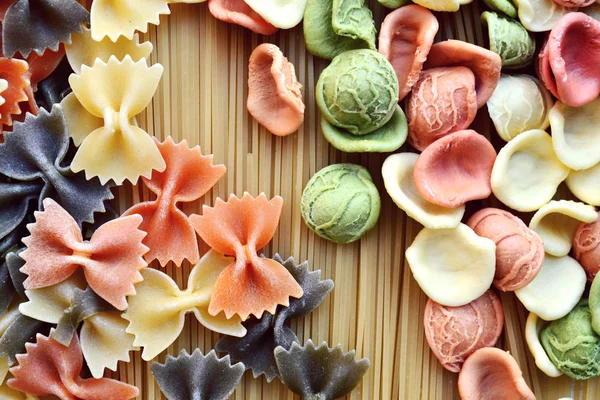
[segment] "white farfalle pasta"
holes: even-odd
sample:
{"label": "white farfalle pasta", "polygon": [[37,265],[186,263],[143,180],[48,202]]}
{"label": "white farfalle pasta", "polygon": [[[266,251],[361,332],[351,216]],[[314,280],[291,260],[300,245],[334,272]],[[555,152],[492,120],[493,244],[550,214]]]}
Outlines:
{"label": "white farfalle pasta", "polygon": [[488,290],[492,283],[495,273],[496,259],[495,252],[496,246],[492,240],[478,236],[471,228],[461,222],[457,227],[450,229],[435,229],[423,228],[406,252],[406,257],[414,277],[424,292],[433,300],[443,305],[455,307],[464,305],[476,299]]}
{"label": "white farfalle pasta", "polygon": [[526,321],[525,334],[526,342],[531,353],[534,358],[536,366],[545,374],[551,377],[557,377],[562,375],[563,373],[551,362],[540,341],[540,335],[542,331],[549,323],[539,318],[535,313],[530,312]]}
{"label": "white farfalle pasta", "polygon": [[189,276],[187,289],[182,291],[169,276],[157,270],[151,269],[146,269],[141,272],[145,279],[135,286],[136,295],[128,297],[128,309],[122,316],[130,322],[126,332],[136,335],[134,345],[143,347],[142,359],[151,360],[176,340],[183,328],[185,320],[185,315],[189,312],[193,312],[200,323],[213,331],[232,336],[242,337],[247,333],[238,315],[228,320],[222,312],[213,317],[209,312],[208,308],[215,284],[219,275],[226,267],[232,263],[233,258],[225,256],[212,250],[203,256],[193,269]]}
{"label": "white farfalle pasta", "polygon": [[294,27],[299,24],[302,20],[308,0],[244,0],[250,7],[264,19],[272,25],[278,28],[285,29],[289,29]]}
{"label": "white farfalle pasta", "polygon": [[383,164],[382,169],[382,174],[386,190],[392,199],[398,207],[405,211],[407,215],[423,225],[427,228],[435,229],[448,228],[454,228],[460,223],[465,211],[465,205],[453,209],[442,207],[429,202],[422,198],[417,189],[414,180],[413,173],[418,155],[414,153],[397,153],[388,157]]}
{"label": "white farfalle pasta", "polygon": [[600,206],[600,163],[599,163],[588,169],[576,171],[577,170],[571,170],[566,180],[566,183],[570,191],[580,200],[594,206]]}
{"label": "white farfalle pasta", "polygon": [[135,350],[139,350],[133,344],[134,337],[126,332],[128,322],[121,317],[122,312],[114,311],[106,311],[91,316],[84,320],[80,333],[80,337],[81,347],[83,354],[91,373],[94,378],[99,378],[103,376],[105,367],[116,372],[119,361],[130,362],[130,351]]}
{"label": "white farfalle pasta", "polygon": [[144,58],[135,63],[130,56],[126,55],[122,62],[112,55],[106,63],[97,58],[92,67],[82,65],[80,74],[72,74],[69,79],[73,92],[61,102],[71,137],[78,148],[70,167],[74,172],[85,171],[87,180],[97,175],[103,185],[112,178],[118,186],[126,179],[135,184],[140,176],[150,178],[153,170],[163,171],[166,167],[165,162],[153,140],[145,131],[132,123],[133,117],[143,111],[151,101],[162,75],[163,68],[159,63],[149,67]]}
{"label": "white farfalle pasta", "polygon": [[149,24],[158,25],[160,22],[160,16],[170,14],[169,3],[199,3],[207,0],[93,0],[90,12],[90,21],[93,40],[100,41],[108,36],[114,43],[121,35],[131,40],[135,31],[147,32]]}
{"label": "white farfalle pasta", "polygon": [[569,168],[562,164],[554,152],[552,145],[552,139],[547,132],[540,130],[532,130],[520,134],[504,146],[498,154],[492,171],[491,180],[492,191],[501,202],[515,210],[526,212],[535,211],[551,200],[561,182],[565,180],[569,173]]}
{"label": "white farfalle pasta", "polygon": [[542,239],[546,253],[557,257],[565,256],[570,252],[575,232],[582,222],[587,223],[595,221],[597,217],[596,210],[591,206],[579,202],[564,200],[555,201],[553,200],[539,209],[532,218],[529,225],[530,229],[534,230]]}
{"label": "white farfalle pasta", "polygon": [[553,98],[547,89],[534,77],[527,75],[503,75],[502,75],[494,92],[487,103],[489,114],[500,137],[508,142],[519,134],[529,130],[536,129],[545,130],[549,125],[548,114],[553,105]]}
{"label": "white farfalle pasta", "polygon": [[585,271],[576,260],[568,256],[556,257],[546,254],[543,265],[537,276],[526,286],[514,292],[527,310],[536,314],[545,321],[551,321],[559,319],[568,314],[575,306],[582,297],[587,280]]}
{"label": "white farfalle pasta", "polygon": [[551,110],[549,116],[550,124],[552,132],[552,140],[555,152],[562,163],[574,170],[584,170],[592,167],[600,162],[600,98],[598,98],[580,107],[572,107],[558,101]]}
{"label": "white farfalle pasta", "polygon": [[75,73],[80,73],[82,65],[92,66],[97,58],[107,63],[111,55],[115,56],[119,61],[123,60],[128,54],[134,62],[148,58],[153,50],[153,46],[151,42],[147,42],[140,43],[139,35],[135,34],[131,40],[121,37],[115,42],[106,37],[102,41],[97,41],[92,38],[91,31],[88,27],[82,27],[82,34],[72,34],[72,43],[65,45],[66,55],[70,65]]}
{"label": "white farfalle pasta", "polygon": [[[124,332],[128,322],[120,317],[121,312],[113,311],[108,311],[96,314],[84,320],[81,329],[80,339],[85,359],[92,374],[95,378],[102,378],[105,367],[116,372],[118,361],[130,362],[129,352],[136,349],[133,345],[134,336]],[[77,272],[66,280],[58,284],[44,288],[25,291],[28,301],[19,305],[19,310],[22,314],[41,321],[53,324],[57,324],[71,305],[72,300],[78,290],[83,290],[88,286],[81,272]]]}
{"label": "white farfalle pasta", "polygon": [[517,5],[519,19],[521,23],[528,31],[535,32],[541,32],[550,31],[562,16],[573,10],[560,5],[552,0],[515,0],[515,4]]}

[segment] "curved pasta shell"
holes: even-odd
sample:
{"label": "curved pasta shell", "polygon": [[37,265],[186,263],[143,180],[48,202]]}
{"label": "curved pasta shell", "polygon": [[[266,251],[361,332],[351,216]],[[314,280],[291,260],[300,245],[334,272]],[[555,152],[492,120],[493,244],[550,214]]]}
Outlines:
{"label": "curved pasta shell", "polygon": [[519,19],[522,25],[530,32],[539,32],[550,31],[559,20],[562,17],[571,11],[567,8],[552,0],[515,0],[518,10]]}
{"label": "curved pasta shell", "polygon": [[465,206],[460,206],[453,209],[439,206],[429,202],[422,198],[416,187],[414,179],[414,168],[417,161],[418,155],[414,153],[400,153],[389,156],[384,162],[382,168],[382,175],[387,192],[398,207],[405,211],[407,215],[428,228],[436,229],[447,228],[454,228],[460,223],[465,211]]}
{"label": "curved pasta shell", "polygon": [[534,77],[527,75],[502,75],[494,92],[487,103],[489,114],[500,137],[507,142],[511,140],[521,133],[535,129],[545,130],[549,125],[548,114],[554,103],[552,96],[546,88]]}
{"label": "curved pasta shell", "polygon": [[302,85],[297,80],[294,68],[277,46],[269,43],[263,43],[255,48],[250,57],[249,63],[247,108],[251,115],[262,125],[273,134],[280,136],[285,136],[297,131],[304,119],[304,112],[305,106],[302,99],[301,89]]}
{"label": "curved pasta shell", "polygon": [[536,400],[536,396],[527,385],[523,377],[522,372],[514,358],[506,351],[492,347],[487,347],[478,350],[467,359],[459,375],[458,382],[458,391],[462,400],[501,399]]}
{"label": "curved pasta shell", "polygon": [[381,27],[378,50],[390,61],[396,73],[399,84],[399,100],[403,99],[410,91],[414,84],[418,81],[420,73],[439,27],[438,21],[430,11],[418,5],[408,5],[391,12],[384,20]]}
{"label": "curved pasta shell", "polygon": [[595,206],[600,206],[600,163],[599,163],[588,169],[576,171],[577,170],[571,170],[566,180],[566,183],[570,191],[580,200],[588,204]]}
{"label": "curved pasta shell", "polygon": [[461,5],[470,4],[474,0],[416,0],[415,3],[434,11],[453,12],[458,11]]}
{"label": "curved pasta shell", "polygon": [[491,194],[490,179],[491,173],[496,157],[496,153],[491,143],[483,136],[472,130],[465,130],[453,133],[438,140],[425,149],[418,158],[414,170],[414,179],[418,191],[425,200],[443,207],[454,208],[464,205],[467,201],[487,198]]}
{"label": "curved pasta shell", "polygon": [[499,152],[492,171],[491,180],[492,191],[497,198],[506,205],[518,211],[535,211],[551,200],[560,184],[569,175],[569,168],[562,164],[556,156],[552,147],[552,138],[543,130],[532,130],[521,134],[506,144]]}
{"label": "curved pasta shell", "polygon": [[555,257],[547,254],[541,269],[535,279],[526,286],[515,291],[516,295],[527,310],[536,314],[541,318],[547,321],[557,320],[568,314],[580,300],[584,292],[587,280],[586,273],[579,263],[569,256]]}
{"label": "curved pasta shell", "polygon": [[258,34],[267,35],[275,34],[279,29],[266,21],[260,14],[255,11],[243,0],[208,0],[208,7],[211,14],[216,18],[224,22],[240,25]]}
{"label": "curved pasta shell", "polygon": [[277,28],[286,29],[290,29],[299,24],[302,20],[308,0],[244,0],[246,4],[247,4],[266,21]]}
{"label": "curved pasta shell", "polygon": [[600,126],[600,98],[580,107],[572,107],[558,101],[550,111],[549,117],[552,133],[552,143],[556,154],[563,164],[574,170],[584,170],[592,167],[600,162],[600,142],[598,139],[598,126]]}
{"label": "curved pasta shell", "polygon": [[525,339],[529,349],[535,361],[536,366],[545,374],[550,377],[558,377],[564,374],[561,371],[557,369],[548,356],[540,341],[540,335],[543,330],[548,324],[548,323],[540,318],[534,313],[530,312],[527,318],[525,330]]}
{"label": "curved pasta shell", "polygon": [[462,306],[473,301],[485,293],[491,286],[495,271],[495,251],[496,247],[493,241],[479,236],[470,228],[462,223],[451,229],[435,229],[423,228],[411,245],[406,251],[405,255],[415,279],[419,284],[422,290],[433,300],[443,305],[455,307]]}
{"label": "curved pasta shell", "polygon": [[543,239],[545,252],[556,257],[566,256],[570,252],[575,234],[575,233],[581,222],[589,223],[595,221],[597,217],[594,207],[578,202],[563,200],[558,201],[551,201],[542,207],[535,213],[530,222],[529,227],[537,233]]}

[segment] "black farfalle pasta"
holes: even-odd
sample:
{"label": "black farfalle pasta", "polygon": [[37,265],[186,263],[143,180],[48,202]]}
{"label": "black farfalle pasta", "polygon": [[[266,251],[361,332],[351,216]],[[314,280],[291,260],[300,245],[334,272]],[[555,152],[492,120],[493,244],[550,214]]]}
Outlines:
{"label": "black farfalle pasta", "polygon": [[154,361],[151,366],[151,371],[163,394],[170,400],[192,399],[197,400],[226,400],[233,392],[242,378],[245,368],[242,363],[231,364],[229,355],[219,359],[213,349],[205,356],[198,348],[190,356],[184,349],[176,359],[168,354],[164,365]]}
{"label": "black farfalle pasta", "polygon": [[354,350],[344,353],[340,344],[330,349],[325,341],[316,348],[310,338],[304,347],[294,342],[289,350],[279,346],[274,351],[277,364],[282,382],[293,392],[300,395],[306,400],[327,400],[339,398],[352,391],[358,384],[370,366],[370,361],[365,358],[356,361]]}
{"label": "black farfalle pasta", "polygon": [[26,298],[23,285],[26,275],[20,272],[20,268],[24,265],[24,261],[15,250],[17,246],[14,246],[4,253],[1,253],[0,266],[0,315],[6,313],[16,296],[20,297],[22,301]]}
{"label": "black farfalle pasta", "polygon": [[44,333],[49,331],[49,325],[42,322],[21,314],[17,308],[7,311],[0,319],[2,325],[7,324],[7,328],[0,337],[0,357],[8,357],[9,367],[17,363],[16,355],[25,352],[25,343],[35,341],[35,337],[37,333]]}
{"label": "black farfalle pasta", "polygon": [[61,205],[77,222],[81,226],[83,222],[94,223],[94,212],[105,212],[104,202],[113,198],[109,185],[101,185],[98,179],[86,180],[84,173],[75,174],[67,167],[61,165],[69,147],[68,131],[62,110],[59,105],[55,105],[50,112],[42,109],[37,117],[28,113],[23,123],[14,123],[13,132],[4,132],[5,143],[0,144],[0,173],[17,181],[31,181],[44,180],[44,185],[39,197],[38,209],[42,210],[42,201],[47,197],[51,197]]}
{"label": "black farfalle pasta", "polygon": [[36,180],[28,182],[8,182],[4,179],[0,181],[0,238],[3,238],[13,231],[25,218],[30,210],[31,203],[38,198],[42,190],[44,183],[40,180]]}
{"label": "black farfalle pasta", "polygon": [[35,96],[37,102],[39,106],[44,108],[47,110],[51,110],[53,105],[61,102],[71,91],[68,81],[69,76],[73,73],[67,58],[65,57],[56,68],[48,77],[37,84],[37,89]]}
{"label": "black farfalle pasta", "polygon": [[88,286],[85,291],[77,289],[71,301],[71,305],[66,309],[55,330],[52,335],[53,339],[67,347],[69,346],[75,332],[84,320],[96,314],[107,311],[116,311],[116,309],[103,299],[101,298]]}
{"label": "black farfalle pasta", "polygon": [[75,0],[17,0],[7,9],[2,26],[3,46],[3,52],[6,57],[13,57],[18,51],[26,59],[32,51],[40,55],[47,49],[57,51],[60,43],[71,43],[71,33],[82,33],[81,24],[89,24],[89,12]]}
{"label": "black farfalle pasta", "polygon": [[334,284],[332,280],[320,280],[320,270],[310,272],[306,261],[298,265],[292,257],[285,261],[277,254],[272,258],[286,267],[305,292],[301,298],[290,298],[289,307],[279,306],[275,315],[265,312],[261,319],[251,318],[243,323],[247,330],[247,334],[243,337],[224,336],[216,345],[217,351],[228,353],[235,362],[243,362],[247,369],[252,369],[255,378],[264,374],[268,383],[279,375],[274,357],[274,349],[279,346],[289,349],[293,342],[298,342],[297,336],[285,323],[289,318],[303,316],[313,311],[333,288]]}

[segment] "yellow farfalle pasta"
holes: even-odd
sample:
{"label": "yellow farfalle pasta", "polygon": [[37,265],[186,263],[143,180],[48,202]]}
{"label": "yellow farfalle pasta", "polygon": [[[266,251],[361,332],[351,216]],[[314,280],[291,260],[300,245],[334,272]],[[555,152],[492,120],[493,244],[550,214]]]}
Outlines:
{"label": "yellow farfalle pasta", "polygon": [[142,59],[147,59],[153,50],[153,46],[151,42],[147,42],[140,43],[138,34],[135,34],[131,40],[121,36],[116,42],[111,41],[108,37],[98,42],[92,38],[91,31],[88,27],[82,27],[82,34],[72,34],[72,43],[65,45],[66,55],[71,67],[76,73],[80,73],[82,65],[92,66],[97,58],[105,62],[109,61],[110,56],[114,56],[119,60],[123,60],[127,54],[136,62]]}
{"label": "yellow farfalle pasta", "polygon": [[95,0],[92,4],[90,12],[90,17],[92,36],[96,41],[100,41],[107,36],[114,42],[122,35],[131,40],[135,31],[147,32],[149,24],[158,25],[160,22],[160,16],[170,14],[169,3],[199,3],[207,0]]}
{"label": "yellow farfalle pasta", "polygon": [[6,101],[2,94],[7,88],[8,90],[8,81],[4,79],[0,79],[0,105],[4,104]]}
{"label": "yellow farfalle pasta", "polygon": [[580,107],[573,107],[558,101],[551,110],[549,116],[550,124],[552,132],[552,143],[557,156],[567,166],[574,170],[584,170],[592,167],[600,162],[600,144],[598,127],[600,126],[600,98],[598,98]]}
{"label": "yellow farfalle pasta", "polygon": [[70,167],[75,173],[84,170],[88,180],[97,175],[103,185],[112,178],[118,186],[127,178],[134,184],[140,176],[150,178],[152,170],[162,171],[167,167],[164,160],[151,137],[142,129],[132,124],[132,118],[144,110],[150,102],[162,75],[163,68],[159,63],[149,67],[144,58],[135,63],[130,56],[126,55],[122,62],[112,55],[106,63],[97,58],[92,67],[82,65],[80,74],[72,74],[68,81],[74,91],[61,102],[69,129],[69,133],[78,149]]}
{"label": "yellow farfalle pasta", "polygon": [[187,289],[182,291],[169,276],[157,270],[151,269],[146,269],[141,272],[145,279],[135,286],[136,295],[128,297],[128,309],[122,316],[130,322],[126,332],[135,335],[134,345],[144,347],[142,355],[143,360],[151,360],[176,340],[184,327],[185,315],[189,312],[193,312],[200,323],[213,331],[233,336],[242,337],[247,333],[238,315],[228,320],[222,312],[214,317],[208,312],[208,308],[215,283],[222,270],[233,262],[233,258],[225,256],[211,250],[203,256],[193,269],[189,276]]}
{"label": "yellow farfalle pasta", "polygon": [[549,134],[541,130],[532,130],[520,134],[504,146],[498,154],[492,171],[491,180],[492,191],[501,202],[515,210],[527,212],[537,210],[552,199],[560,183],[565,180],[569,172],[569,168],[562,164],[554,152],[552,145],[552,139]]}
{"label": "yellow farfalle pasta", "polygon": [[537,233],[543,240],[545,252],[556,257],[566,256],[570,252],[575,232],[582,222],[587,223],[595,221],[597,217],[596,210],[591,206],[579,202],[564,200],[552,201],[542,207],[535,213],[530,222],[529,227]]}
{"label": "yellow farfalle pasta", "polygon": [[[134,337],[126,333],[127,321],[122,319],[119,311],[106,311],[90,316],[83,321],[80,336],[82,350],[90,371],[95,378],[102,378],[105,367],[116,372],[118,361],[130,362],[129,352],[136,349],[133,345]],[[66,280],[58,284],[44,288],[25,291],[28,301],[20,305],[19,310],[22,314],[47,323],[58,324],[61,318],[69,308],[77,291],[85,289],[87,284],[81,273],[76,273]]]}

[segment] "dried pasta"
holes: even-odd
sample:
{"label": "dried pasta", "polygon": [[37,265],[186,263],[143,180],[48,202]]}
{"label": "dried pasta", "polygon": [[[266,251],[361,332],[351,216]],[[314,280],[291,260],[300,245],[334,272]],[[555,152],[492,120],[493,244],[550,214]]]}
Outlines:
{"label": "dried pasta", "polygon": [[299,341],[295,333],[287,326],[286,322],[289,318],[307,315],[317,307],[334,287],[333,280],[320,280],[321,270],[310,272],[306,261],[298,265],[292,257],[284,261],[277,253],[272,259],[284,266],[288,270],[303,289],[305,295],[300,299],[291,299],[288,307],[278,307],[276,314],[264,313],[261,319],[251,318],[243,323],[248,331],[246,335],[240,338],[225,336],[216,344],[216,351],[228,353],[234,362],[242,362],[245,367],[252,370],[255,379],[264,374],[268,383],[279,375],[274,355],[274,349],[280,346],[288,351],[292,344]]}
{"label": "dried pasta", "polygon": [[[17,181],[21,181],[21,194],[25,183],[29,184],[29,195],[39,198],[38,209],[43,209],[42,201],[47,198],[52,197],[66,210],[80,226],[84,222],[94,222],[94,213],[105,211],[105,201],[113,198],[109,185],[101,185],[97,179],[89,181],[81,174],[73,174],[70,168],[61,166],[68,152],[69,144],[67,125],[60,107],[54,106],[51,112],[41,110],[39,116],[27,115],[24,122],[15,124],[13,132],[4,134],[4,143],[0,145],[0,173]],[[33,189],[31,185],[37,185],[40,180],[44,183],[43,188],[39,192],[32,194]]]}
{"label": "dried pasta", "polygon": [[223,270],[231,263],[232,259],[210,250],[192,270],[188,280],[188,288],[184,291],[180,290],[175,282],[167,275],[157,270],[149,269],[142,271],[144,280],[136,286],[136,296],[130,296],[127,310],[122,317],[129,321],[127,332],[135,336],[134,346],[143,347],[142,359],[151,360],[175,341],[180,334],[184,326],[186,312],[193,312],[200,323],[214,331],[230,335],[241,336],[246,335],[246,329],[242,325],[239,317],[227,318],[222,314],[214,316],[210,314],[208,308],[215,283]]}
{"label": "dried pasta", "polygon": [[303,295],[302,289],[285,267],[273,260],[259,257],[257,251],[267,245],[276,231],[284,200],[279,195],[269,201],[263,193],[255,198],[246,192],[241,199],[231,194],[227,202],[217,198],[214,208],[203,206],[203,216],[193,215],[189,218],[196,231],[205,242],[216,251],[226,255],[235,255],[236,260],[223,270],[216,281],[208,312],[214,316],[223,311],[228,319],[237,313],[244,321],[252,314],[259,319],[265,310],[274,314],[278,304],[289,306],[289,296],[299,298]]}
{"label": "dried pasta", "polygon": [[113,400],[126,400],[138,396],[139,390],[135,387],[109,378],[91,379],[85,379],[80,376],[83,365],[83,358],[79,340],[76,334],[67,348],[51,338],[38,334],[36,344],[26,344],[27,353],[18,355],[17,357],[19,365],[9,370],[15,377],[8,380],[8,385],[15,389],[36,395],[54,395],[64,400],[71,400],[75,398],[89,399],[94,398],[109,398]]}
{"label": "dried pasta", "polygon": [[134,62],[129,54],[120,62],[112,55],[106,63],[97,58],[92,67],[82,66],[80,73],[72,75],[69,79],[73,92],[61,102],[64,109],[70,135],[78,149],[70,167],[75,173],[84,170],[88,179],[98,176],[102,184],[112,179],[119,185],[126,179],[135,183],[140,176],[149,177],[153,169],[160,171],[165,170],[165,163],[155,144],[146,132],[132,123],[132,118],[144,110],[150,102],[164,70],[159,63],[149,68],[145,59]]}
{"label": "dried pasta", "polygon": [[17,115],[22,112],[19,103],[28,100],[27,90],[30,85],[31,74],[27,62],[19,60],[0,57],[0,79],[6,81],[5,88],[1,94],[3,102],[0,106],[0,124],[5,125],[12,126],[12,115]]}
{"label": "dried pasta", "polygon": [[89,22],[89,12],[75,0],[16,0],[7,10],[2,23],[2,41],[4,56],[12,57],[18,52],[24,57],[28,57],[32,51],[41,56],[46,49],[58,51],[60,43],[70,43],[72,32],[80,33],[82,24]]}
{"label": "dried pasta", "polygon": [[199,259],[198,246],[195,231],[188,218],[176,205],[181,202],[192,202],[205,195],[226,172],[225,165],[212,165],[212,155],[204,156],[199,146],[190,148],[185,140],[176,145],[170,136],[162,143],[156,141],[159,150],[166,163],[166,169],[162,172],[154,171],[151,179],[143,178],[144,183],[151,191],[157,195],[157,200],[136,204],[122,215],[140,214],[144,219],[139,228],[147,233],[143,243],[151,249],[145,254],[145,258],[149,263],[156,258],[163,267],[171,260],[178,266],[186,259],[193,263],[197,263]]}
{"label": "dried pasta", "polygon": [[197,348],[191,355],[184,350],[176,358],[168,355],[164,364],[154,362],[151,366],[151,371],[161,390],[168,400],[178,400],[187,398],[196,399],[227,400],[240,382],[245,369],[243,363],[236,363],[232,365],[228,356],[219,359],[213,349],[205,355]]}
{"label": "dried pasta", "polygon": [[28,248],[20,255],[26,262],[21,271],[28,275],[24,283],[26,289],[37,289],[57,284],[69,278],[80,266],[83,268],[86,280],[92,289],[102,298],[119,310],[124,310],[127,306],[125,296],[135,293],[134,284],[142,280],[139,270],[148,266],[141,256],[149,250],[142,243],[145,233],[137,229],[143,219],[137,215],[119,218],[104,224],[95,232],[89,242],[84,242],[81,231],[71,216],[52,199],[46,199],[43,204],[45,211],[35,213],[36,222],[27,226],[31,235],[22,240]]}

